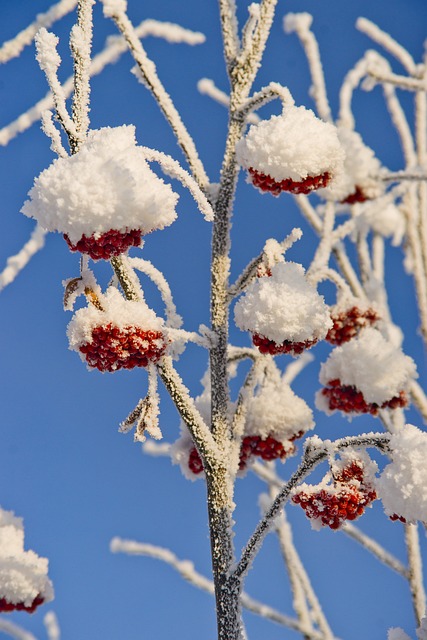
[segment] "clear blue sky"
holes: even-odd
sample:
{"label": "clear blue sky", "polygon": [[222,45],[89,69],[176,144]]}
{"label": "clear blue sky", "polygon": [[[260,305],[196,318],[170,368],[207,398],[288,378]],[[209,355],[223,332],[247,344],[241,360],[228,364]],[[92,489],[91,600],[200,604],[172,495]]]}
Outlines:
{"label": "clear blue sky", "polygon": [[[189,483],[168,460],[145,457],[131,435],[118,434],[118,425],[146,392],[145,370],[112,374],[89,373],[76,354],[68,351],[65,331],[71,315],[62,310],[62,280],[78,275],[78,257],[70,253],[59,234],[48,236],[45,248],[0,296],[0,398],[1,404],[0,505],[25,518],[27,546],[48,558],[57,597],[51,606],[58,616],[64,640],[214,640],[215,632],[213,599],[186,584],[168,567],[150,559],[115,556],[109,553],[109,540],[116,535],[170,547],[179,557],[192,559],[200,571],[209,576],[209,546],[203,482]],[[371,19],[410,50],[416,61],[421,59],[427,23],[426,0],[360,0],[289,0],[278,4],[276,21],[256,88],[274,80],[290,87],[297,103],[311,107],[307,66],[297,36],[283,34],[282,19],[286,12],[306,11],[313,14],[334,113],[342,77],[372,43],[353,27],[358,15]],[[309,523],[297,509],[291,509],[296,541],[335,633],[346,640],[384,639],[389,626],[401,626],[414,636],[414,625],[408,592],[403,580],[367,557],[367,553],[337,532],[311,532]],[[146,18],[170,21],[207,34],[205,45],[174,45],[152,38],[146,40],[146,48],[196,142],[210,178],[217,182],[223,150],[226,124],[226,110],[197,92],[196,83],[202,77],[212,78],[226,92],[216,0],[158,0],[152,3],[129,0],[130,16],[135,24]],[[149,237],[143,252],[169,279],[186,328],[192,330],[209,320],[208,286],[211,231],[185,193],[180,199],[178,223]],[[152,98],[129,72],[132,62],[128,54],[92,82],[91,127],[136,124],[138,141],[182,160],[179,150]],[[35,176],[53,160],[48,141],[36,125],[0,150],[0,179],[3,228],[0,237],[0,269],[28,238],[34,223],[18,213]],[[300,219],[289,195],[276,199],[258,194],[240,179],[233,229],[233,277],[262,247],[267,237],[283,238],[295,225],[302,225],[305,237],[292,251],[292,259],[308,264],[315,246],[313,234]],[[47,85],[34,60],[34,47],[28,47],[19,58],[0,68],[0,127],[4,126],[46,94]],[[402,166],[400,150],[378,90],[371,93],[360,92],[355,99],[357,128],[385,165],[396,171]],[[425,359],[418,335],[412,285],[400,267],[401,250],[393,248],[388,256],[390,294],[395,320],[406,329],[405,351],[418,360],[421,380],[425,379]],[[276,540],[270,535],[247,581],[249,594],[290,614],[289,590]],[[0,4],[0,42],[13,36],[50,5],[49,0],[2,0]],[[263,485],[251,475],[237,484],[236,548],[243,546],[258,517],[257,496]],[[360,522],[362,528],[375,537],[384,538],[386,548],[404,560],[401,525],[388,523],[378,504]],[[359,418],[350,423],[317,414],[319,436],[332,438],[378,428],[370,418]],[[187,385],[198,395],[206,358],[197,347],[190,347],[178,365]],[[247,615],[249,638],[278,640],[295,634]],[[317,361],[294,386],[312,405],[319,363],[329,350],[319,346]],[[52,28],[61,37],[61,79],[68,77],[71,67],[67,38],[73,20],[68,16]],[[179,420],[170,401],[164,397],[161,425],[167,442],[177,438]],[[98,52],[115,25],[104,20],[98,2],[95,11],[94,51]],[[43,639],[43,607],[32,618],[20,613],[12,617]],[[104,284],[109,280],[109,269],[99,264],[96,270]],[[247,337],[235,330],[232,341],[247,345]],[[238,0],[241,21],[249,3]],[[154,306],[159,305],[154,290],[147,293]],[[410,97],[404,96],[404,104],[411,115]],[[409,419],[422,426],[415,412]]]}

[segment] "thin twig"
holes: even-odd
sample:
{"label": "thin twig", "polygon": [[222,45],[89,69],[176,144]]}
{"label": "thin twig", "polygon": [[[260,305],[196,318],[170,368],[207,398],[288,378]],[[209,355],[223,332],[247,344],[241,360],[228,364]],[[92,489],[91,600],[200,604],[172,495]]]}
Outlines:
{"label": "thin twig", "polygon": [[418,528],[418,524],[405,524],[405,540],[407,549],[409,570],[409,582],[412,598],[414,611],[418,627],[421,623],[421,619],[425,616],[426,608],[426,595],[424,590],[422,570],[422,561],[419,542]]}
{"label": "thin twig", "polygon": [[364,533],[358,528],[349,522],[345,522],[341,528],[344,533],[353,539],[374,555],[379,560],[384,564],[408,580],[409,575],[409,571],[400,561],[387,551],[378,543],[373,539]]}
{"label": "thin twig", "polygon": [[8,285],[14,281],[17,276],[24,268],[35,254],[44,247],[46,231],[41,227],[38,224],[33,231],[29,240],[24,245],[18,253],[12,256],[7,259],[6,266],[0,274],[0,292]]}

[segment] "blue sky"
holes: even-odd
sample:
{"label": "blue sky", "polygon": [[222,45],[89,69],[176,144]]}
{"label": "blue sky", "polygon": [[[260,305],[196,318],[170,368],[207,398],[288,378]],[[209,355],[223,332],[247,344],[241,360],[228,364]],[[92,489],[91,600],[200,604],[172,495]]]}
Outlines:
{"label": "blue sky", "polygon": [[[183,582],[169,567],[150,559],[111,555],[108,541],[116,535],[170,547],[179,557],[192,559],[197,569],[209,576],[209,546],[203,482],[189,483],[167,459],[146,457],[131,436],[117,433],[118,425],[146,392],[146,371],[120,372],[113,375],[88,372],[76,354],[68,350],[65,332],[71,315],[62,310],[62,280],[78,275],[78,258],[69,252],[61,236],[51,234],[43,250],[0,296],[0,399],[2,408],[0,460],[0,505],[25,518],[27,546],[48,558],[57,597],[51,606],[59,618],[64,640],[212,639],[216,636],[213,599]],[[424,0],[360,0],[356,3],[333,0],[289,0],[280,4],[256,89],[273,80],[289,86],[297,103],[310,107],[308,67],[296,36],[283,34],[282,21],[284,13],[306,11],[313,14],[334,115],[342,77],[372,43],[353,26],[358,15],[369,18],[407,47],[417,61],[421,59],[426,32],[427,6]],[[389,626],[403,626],[414,638],[414,624],[408,592],[403,580],[371,559],[350,540],[329,531],[313,532],[301,512],[291,509],[296,542],[335,633],[346,640],[362,637],[384,639]],[[217,3],[212,0],[140,2],[129,0],[129,15],[135,24],[146,18],[170,21],[206,34],[206,43],[195,47],[148,38],[144,45],[195,140],[212,182],[218,179],[226,128],[226,110],[197,92],[196,83],[202,77],[213,78],[220,89],[227,91],[220,39]],[[148,237],[143,252],[168,277],[187,330],[209,322],[208,283],[209,279],[210,229],[188,196],[182,192],[177,223]],[[150,95],[129,72],[133,64],[128,54],[92,82],[91,127],[136,124],[138,142],[165,152],[182,161],[179,148]],[[315,237],[299,216],[289,195],[276,199],[256,192],[240,178],[233,225],[233,279],[252,256],[259,253],[267,237],[283,238],[293,227],[301,225],[305,235],[288,257],[307,265],[314,251]],[[0,150],[0,179],[3,227],[0,239],[0,271],[9,256],[17,252],[29,236],[35,223],[18,213],[35,176],[54,159],[48,143],[37,124]],[[0,68],[0,129],[46,94],[47,85],[34,60],[34,47],[28,47],[19,58]],[[382,100],[380,89],[355,96],[356,127],[384,164],[395,171],[402,166],[401,152]],[[402,270],[400,248],[390,248],[387,255],[391,304],[396,322],[405,329],[405,352],[417,359],[421,381],[425,380],[425,357],[420,339],[412,284]],[[270,535],[248,579],[247,591],[253,596],[290,614],[290,594],[276,539]],[[2,0],[0,7],[0,42],[12,37],[51,5],[45,0]],[[236,546],[239,550],[250,534],[258,518],[257,495],[264,485],[249,475],[237,485]],[[401,525],[388,523],[378,504],[359,522],[362,529],[384,542],[386,548],[404,560]],[[379,428],[370,418],[358,418],[351,423],[317,414],[319,436],[333,438]],[[198,395],[207,355],[194,346],[189,348],[178,365],[186,384]],[[294,388],[313,406],[319,364],[329,351],[321,345],[316,349],[316,361],[296,383]],[[295,634],[249,615],[247,619],[249,638],[292,638]],[[68,16],[52,28],[60,36],[61,80],[69,76],[71,68],[67,37],[74,18]],[[177,438],[179,420],[170,400],[163,396],[161,425],[167,442]],[[115,26],[103,19],[98,2],[95,11],[94,53],[100,50]],[[42,609],[31,617],[16,613],[12,618],[43,639]],[[247,337],[235,329],[231,335],[235,344],[247,344]],[[109,280],[108,267],[97,265],[97,273],[104,284]],[[148,300],[160,309],[156,292],[147,285]],[[411,116],[411,96],[404,96],[402,101]],[[248,3],[238,2],[241,22]],[[416,413],[409,412],[409,419],[422,426]]]}

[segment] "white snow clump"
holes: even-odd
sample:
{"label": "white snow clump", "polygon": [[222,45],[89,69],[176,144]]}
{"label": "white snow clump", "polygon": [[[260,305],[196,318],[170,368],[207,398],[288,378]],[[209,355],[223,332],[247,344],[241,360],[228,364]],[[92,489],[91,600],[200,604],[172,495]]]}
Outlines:
{"label": "white snow clump", "polygon": [[[53,590],[51,582],[47,576],[48,568],[48,559],[39,557],[33,550],[24,551],[24,532],[22,519],[15,516],[13,512],[0,509],[0,606],[3,610],[20,609],[26,609],[31,610],[33,603],[36,605],[53,599]],[[35,603],[36,599],[40,601]]]}
{"label": "white snow clump", "polygon": [[[362,393],[366,402],[381,405],[395,397],[407,389],[410,382],[417,377],[416,366],[412,358],[404,354],[401,349],[396,347],[385,339],[379,331],[373,328],[367,327],[354,339],[334,349],[325,363],[321,366],[319,378],[321,384],[326,385],[332,380],[339,380],[342,386],[352,386]],[[318,394],[316,398],[316,406],[325,411],[324,398]]]}
{"label": "white snow clump", "polygon": [[236,148],[238,162],[246,169],[254,169],[258,172],[269,176],[278,182],[287,179],[295,181],[300,181],[308,177],[319,176],[327,172],[333,177],[341,171],[344,159],[344,153],[338,139],[336,127],[317,118],[313,112],[302,106],[284,106],[282,114],[252,125],[245,137],[240,140]]}
{"label": "white snow clump", "polygon": [[135,127],[124,125],[113,128],[108,127],[91,131],[78,153],[66,158],[58,158],[36,178],[27,200],[21,210],[25,215],[36,219],[45,230],[66,233],[73,244],[84,236],[98,236],[112,229],[122,232],[137,229],[146,234],[156,229],[162,229],[172,223],[176,217],[175,207],[179,196],[151,170],[144,157],[143,151],[136,146]]}
{"label": "white snow clump", "polygon": [[306,280],[304,268],[299,264],[291,262],[277,263],[271,270],[271,276],[264,276],[251,282],[243,295],[236,304],[234,313],[236,325],[242,330],[257,334],[280,345],[283,341],[302,342],[309,340],[322,340],[332,325],[329,310],[323,298],[317,291],[315,287]]}
{"label": "white snow clump", "polygon": [[408,523],[418,521],[427,522],[427,469],[426,465],[427,453],[427,433],[412,425],[408,424],[390,436],[390,444],[392,461],[385,467],[377,482],[378,497],[382,500],[385,512],[389,516],[396,515],[405,518]]}

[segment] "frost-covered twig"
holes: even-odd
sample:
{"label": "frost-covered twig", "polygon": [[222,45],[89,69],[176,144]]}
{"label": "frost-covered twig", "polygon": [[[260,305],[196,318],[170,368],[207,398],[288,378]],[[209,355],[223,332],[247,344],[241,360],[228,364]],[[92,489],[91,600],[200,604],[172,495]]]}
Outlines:
{"label": "frost-covered twig", "polygon": [[33,634],[14,623],[4,618],[0,618],[0,632],[4,633],[16,640],[37,640]]}
{"label": "frost-covered twig", "polygon": [[[144,20],[135,30],[137,37],[142,38],[149,36],[163,38],[172,43],[184,42],[191,45],[198,44],[205,41],[203,34],[185,29],[176,24],[151,20]],[[53,108],[54,102],[51,92],[23,114],[0,130],[0,146],[6,146],[11,139],[24,132],[40,119],[42,113]],[[128,49],[126,42],[121,36],[109,36],[106,47],[92,59],[89,70],[90,77],[99,75],[107,65],[115,63]],[[62,89],[66,98],[70,96],[73,90],[74,79],[70,76],[63,84]]]}
{"label": "frost-covered twig", "polygon": [[234,64],[240,45],[238,35],[238,31],[236,13],[236,7],[235,0],[220,0],[219,5],[222,31],[224,52],[229,74]]}
{"label": "frost-covered twig", "polygon": [[358,86],[362,79],[366,76],[368,65],[372,61],[372,57],[378,56],[377,52],[373,51],[367,51],[364,55],[346,75],[342,84],[339,97],[339,113],[337,123],[338,124],[349,129],[354,129],[355,123],[353,113],[351,107],[352,99],[354,91]]}
{"label": "frost-covered twig", "polygon": [[411,398],[417,408],[421,414],[425,422],[427,422],[427,398],[425,393],[421,386],[415,381],[411,381],[410,386],[410,390]]}
{"label": "frost-covered twig", "polygon": [[[198,81],[197,87],[199,91],[202,95],[207,95],[219,104],[227,108],[229,107],[230,99],[228,94],[224,92],[217,88],[213,80],[207,78],[203,78]],[[247,117],[247,121],[252,124],[260,122],[260,117],[254,113],[249,113]]]}
{"label": "frost-covered twig", "polygon": [[307,274],[308,279],[315,275],[317,271],[326,267],[329,261],[332,248],[333,230],[335,222],[335,208],[333,202],[328,202],[326,205],[323,220],[321,236],[321,239]]}
{"label": "frost-covered twig", "polygon": [[341,529],[344,533],[356,541],[369,551],[379,560],[384,564],[401,575],[405,578],[408,578],[409,574],[408,570],[400,561],[387,551],[378,543],[355,526],[348,521],[343,524]]}
{"label": "frost-covered twig", "polygon": [[35,254],[44,247],[46,231],[38,224],[33,231],[30,238],[18,253],[8,258],[4,269],[0,274],[0,291],[16,279],[16,277],[20,272],[28,263]]}
{"label": "frost-covered twig", "polygon": [[107,6],[103,8],[107,16],[113,19],[117,27],[124,37],[134,58],[145,85],[149,88],[170,125],[186,157],[195,179],[202,190],[207,188],[209,181],[193,141],[184,124],[169,95],[164,88],[158,77],[154,63],[149,59],[138,37],[135,29],[126,14],[119,7],[112,4],[111,11],[107,10]]}
{"label": "frost-covered twig", "polygon": [[282,381],[288,383],[286,384],[291,384],[304,368],[314,360],[314,356],[310,353],[304,352],[296,359],[289,364],[287,366],[282,376]]}
{"label": "frost-covered twig", "polygon": [[268,86],[264,87],[259,91],[246,100],[238,111],[239,114],[246,119],[249,114],[267,104],[271,101],[278,98],[282,101],[283,107],[291,106],[294,105],[294,101],[288,88],[281,85],[275,82],[271,82]]}
{"label": "frost-covered twig", "polygon": [[169,156],[161,152],[145,147],[141,147],[147,160],[157,162],[161,167],[165,174],[180,181],[185,188],[187,188],[207,221],[213,221],[214,217],[214,213],[211,205],[204,194],[196,180],[194,180],[188,172],[184,170],[178,162]]}
{"label": "frost-covered twig", "polygon": [[139,258],[128,258],[128,262],[131,267],[135,268],[144,273],[152,280],[157,287],[165,304],[167,321],[168,325],[173,328],[180,328],[182,325],[182,320],[181,315],[177,314],[176,307],[173,301],[172,293],[169,284],[164,276],[150,261]]}
{"label": "frost-covered twig", "polygon": [[280,243],[273,239],[267,240],[261,253],[253,259],[244,269],[234,284],[230,286],[229,291],[230,300],[241,293],[245,288],[257,274],[258,267],[265,261],[267,268],[273,267],[279,260],[283,260],[283,255],[296,242],[302,237],[302,232],[300,228],[294,228],[288,236]]}
{"label": "frost-covered twig", "polygon": [[60,629],[57,617],[53,611],[49,611],[49,612],[45,614],[43,621],[47,632],[48,640],[60,640],[61,636]]}
{"label": "frost-covered twig", "polygon": [[61,59],[56,48],[59,41],[58,37],[54,34],[49,32],[43,27],[37,34],[35,39],[37,54],[37,60],[41,69],[45,74],[49,86],[51,91],[57,117],[68,137],[72,147],[72,141],[79,139],[79,134],[73,121],[68,112],[66,105],[66,96],[63,88],[58,78],[57,71],[61,63]]}
{"label": "frost-covered twig", "polygon": [[379,84],[390,84],[406,90],[417,92],[418,91],[425,91],[427,87],[425,81],[396,74],[390,73],[380,73],[375,67],[371,69],[368,66],[367,74],[372,81]]}
{"label": "frost-covered twig", "polygon": [[417,73],[417,66],[408,51],[397,42],[387,33],[382,30],[375,24],[366,18],[360,17],[356,22],[356,28],[365,34],[391,54],[405,67],[409,74],[414,75]]}
{"label": "frost-covered twig", "polygon": [[310,70],[312,83],[310,93],[316,104],[318,114],[323,120],[332,122],[332,117],[327,95],[323,70],[317,41],[313,33],[310,29],[313,17],[307,13],[289,13],[284,18],[283,22],[285,33],[290,33],[295,32],[298,36],[304,48]]}
{"label": "frost-covered twig", "polygon": [[350,447],[376,447],[382,450],[387,450],[389,434],[376,434],[372,433],[359,436],[343,438],[333,442],[329,441],[323,442],[315,437],[309,438],[306,442],[304,455],[298,468],[289,480],[282,487],[272,505],[258,524],[243,551],[240,559],[231,575],[229,580],[240,582],[249,569],[258,551],[263,540],[273,524],[276,517],[286,502],[293,488],[310,473],[315,466],[333,452]]}
{"label": "frost-covered twig", "polygon": [[423,583],[422,564],[417,524],[405,524],[405,539],[408,557],[409,578],[408,578],[412,597],[414,612],[419,627],[422,618],[425,616],[426,608],[426,596]]}
{"label": "frost-covered twig", "polygon": [[63,148],[60,132],[53,122],[53,113],[49,110],[45,110],[41,115],[41,121],[42,129],[45,135],[51,139],[51,143],[50,149],[60,157],[64,158],[68,156],[68,154],[64,147]]}
{"label": "frost-covered twig", "polygon": [[74,91],[72,109],[72,116],[75,127],[79,137],[71,141],[71,147],[72,153],[77,152],[82,142],[85,138],[89,127],[90,69],[92,36],[92,11],[95,0],[79,0],[77,22],[72,28],[70,36],[70,47],[74,61]]}
{"label": "frost-covered twig", "polygon": [[[167,564],[173,568],[188,582],[194,586],[212,595],[214,594],[214,582],[197,572],[192,561],[188,560],[180,560],[172,551],[158,546],[114,537],[110,543],[110,550],[114,553],[125,553],[129,555],[140,555],[159,560]],[[285,615],[243,593],[241,601],[244,608],[262,617],[306,635],[313,640],[322,640],[323,636],[318,632],[306,628],[299,622],[293,618]]]}
{"label": "frost-covered twig", "polygon": [[4,42],[0,49],[0,64],[5,63],[14,58],[19,56],[25,47],[30,45],[39,29],[43,27],[47,29],[73,10],[77,4],[78,0],[61,0],[56,4],[51,6],[48,11],[37,15],[35,21],[23,30],[17,34],[14,38]]}

